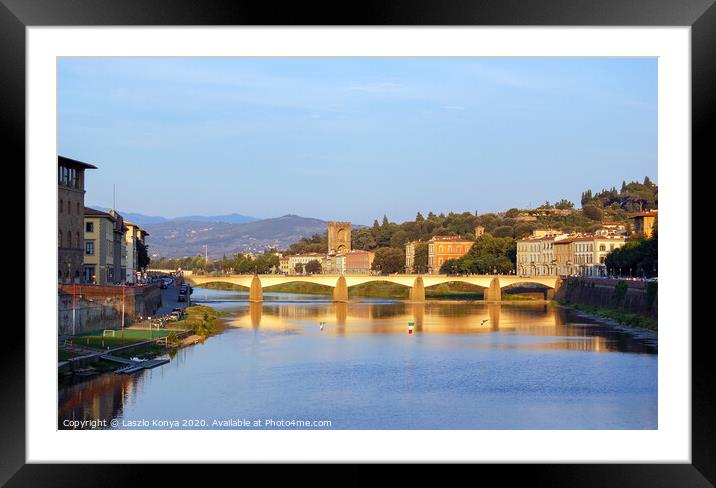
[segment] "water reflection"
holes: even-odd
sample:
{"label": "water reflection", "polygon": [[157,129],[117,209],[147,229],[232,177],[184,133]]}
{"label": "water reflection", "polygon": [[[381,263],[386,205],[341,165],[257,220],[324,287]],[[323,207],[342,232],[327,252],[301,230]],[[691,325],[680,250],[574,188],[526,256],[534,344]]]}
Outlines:
{"label": "water reflection", "polygon": [[[308,301],[290,295],[256,304],[237,299],[231,292],[210,292],[206,296],[212,307],[230,312],[227,331],[199,345],[180,350],[169,364],[132,375],[109,374],[60,384],[57,427],[64,429],[63,420],[119,419],[161,415],[241,415],[250,413],[295,416],[309,411],[338,420],[343,428],[656,428],[656,334],[637,334],[602,324],[548,304],[428,301],[424,303],[370,300],[333,303],[329,300]],[[545,417],[538,416],[532,404],[519,406],[526,401],[545,402]],[[451,411],[451,423],[435,424],[447,410]],[[407,336],[409,322],[414,323],[414,336]],[[401,407],[417,415],[403,417]],[[579,413],[591,408],[589,417]]]}
{"label": "water reflection", "polygon": [[229,323],[236,327],[248,327],[270,331],[312,331],[322,323],[326,324],[323,334],[405,334],[409,323],[413,322],[415,333],[460,335],[467,334],[510,333],[525,336],[553,337],[554,341],[546,341],[532,347],[599,352],[620,351],[624,352],[657,353],[656,342],[632,335],[626,331],[603,325],[594,320],[576,317],[574,312],[542,303],[505,304],[476,302],[438,302],[414,303],[399,301],[357,301],[346,303],[316,302],[291,302],[235,303],[228,307],[234,316]]}

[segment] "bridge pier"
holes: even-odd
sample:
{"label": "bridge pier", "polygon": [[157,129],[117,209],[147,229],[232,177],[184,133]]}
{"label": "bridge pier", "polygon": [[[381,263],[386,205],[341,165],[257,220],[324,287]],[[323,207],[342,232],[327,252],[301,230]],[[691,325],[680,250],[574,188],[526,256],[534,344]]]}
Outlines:
{"label": "bridge pier", "polygon": [[484,296],[484,301],[501,301],[501,290],[499,281],[498,277],[494,277],[491,281],[489,287],[485,289]]}
{"label": "bridge pier", "polygon": [[338,279],[335,287],[333,291],[333,302],[348,302],[348,290],[345,277],[341,275]]}
{"label": "bridge pier", "polygon": [[412,301],[425,301],[425,292],[424,285],[422,277],[418,276],[414,281],[413,285],[410,289],[409,294],[409,299]]}
{"label": "bridge pier", "polygon": [[253,328],[258,328],[260,325],[262,317],[262,308],[263,306],[261,302],[251,302],[249,305],[249,310],[251,322]]}
{"label": "bridge pier", "polygon": [[263,302],[263,294],[262,289],[261,282],[258,275],[254,275],[250,285],[249,298],[249,302]]}

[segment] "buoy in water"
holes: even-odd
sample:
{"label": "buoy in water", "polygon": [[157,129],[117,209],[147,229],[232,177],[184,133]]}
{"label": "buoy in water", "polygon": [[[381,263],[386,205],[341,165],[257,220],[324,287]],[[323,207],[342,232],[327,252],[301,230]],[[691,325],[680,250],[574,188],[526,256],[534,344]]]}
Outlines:
{"label": "buoy in water", "polygon": [[411,335],[413,334],[414,328],[414,324],[413,322],[409,322],[408,325],[408,334]]}

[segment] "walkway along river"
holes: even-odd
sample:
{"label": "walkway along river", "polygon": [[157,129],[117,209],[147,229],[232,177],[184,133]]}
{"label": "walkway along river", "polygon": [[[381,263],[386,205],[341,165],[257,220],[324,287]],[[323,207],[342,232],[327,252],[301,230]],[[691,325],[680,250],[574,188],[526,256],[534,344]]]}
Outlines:
{"label": "walkway along river", "polygon": [[[608,326],[545,302],[504,303],[429,301],[420,304],[390,300],[366,300],[337,303],[309,296],[264,293],[264,303],[248,303],[246,293],[196,289],[192,300],[229,312],[229,328],[201,344],[180,350],[168,364],[130,375],[108,374],[60,387],[58,428],[69,428],[82,420],[104,420],[109,428],[262,428],[399,429],[657,429],[657,404],[657,335]],[[414,334],[408,334],[409,323],[413,323]]]}

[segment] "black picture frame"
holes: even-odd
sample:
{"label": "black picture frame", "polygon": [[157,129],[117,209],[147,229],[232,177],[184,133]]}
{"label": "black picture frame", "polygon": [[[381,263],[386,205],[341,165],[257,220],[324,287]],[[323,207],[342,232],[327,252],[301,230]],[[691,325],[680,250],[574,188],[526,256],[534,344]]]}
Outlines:
{"label": "black picture frame", "polygon": [[[186,0],[0,0],[1,123],[6,142],[4,149],[5,161],[25,161],[25,28],[32,26],[49,26],[282,25],[414,25],[475,26],[479,25],[554,26],[691,26],[692,57],[692,169],[715,160],[713,137],[707,128],[716,104],[716,8],[713,0],[491,0],[414,0],[409,2],[365,0],[353,3],[245,2],[202,2]],[[503,466],[497,465],[480,465],[480,478],[486,481],[496,474],[501,484],[519,478],[540,485],[577,487],[582,486],[712,486],[716,477],[716,437],[714,389],[709,351],[708,329],[692,328],[692,464],[575,464]],[[25,486],[123,486],[147,483],[146,472],[154,467],[148,465],[129,469],[124,465],[25,465],[25,361],[25,332],[16,327],[7,327],[0,354],[2,385],[0,405],[0,483],[10,487]],[[350,468],[348,477],[352,482],[371,481],[360,469]],[[42,324],[25,324],[34,328]]]}

